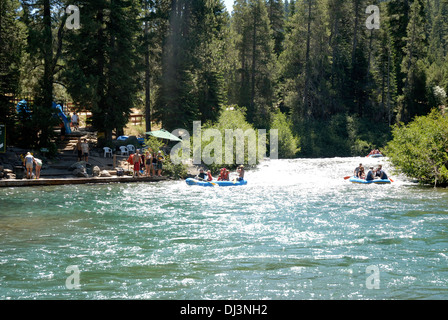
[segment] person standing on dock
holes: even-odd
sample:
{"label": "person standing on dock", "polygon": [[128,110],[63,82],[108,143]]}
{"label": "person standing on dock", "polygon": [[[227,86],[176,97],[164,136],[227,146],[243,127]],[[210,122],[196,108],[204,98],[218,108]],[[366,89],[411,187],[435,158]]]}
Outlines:
{"label": "person standing on dock", "polygon": [[41,159],[35,158],[34,157],[34,162],[36,166],[36,179],[40,179],[40,174],[42,166],[43,163]]}
{"label": "person standing on dock", "polygon": [[139,153],[139,149],[138,151],[137,149],[133,157],[133,163],[134,167],[133,172],[133,176],[134,178],[137,174],[138,177],[142,176],[140,174],[140,159],[141,157]]}
{"label": "person standing on dock", "polygon": [[79,117],[76,113],[75,111],[71,118],[71,120],[74,130],[78,130],[79,128]]}
{"label": "person standing on dock", "polygon": [[152,156],[150,152],[148,151],[146,151],[144,161],[145,159],[145,163],[146,175],[147,177],[151,177],[152,160]]}
{"label": "person standing on dock", "polygon": [[81,138],[78,138],[78,140],[73,153],[77,152],[78,163],[79,162],[82,160],[83,151],[82,153],[82,145]]}
{"label": "person standing on dock", "polygon": [[31,154],[32,153],[28,152],[24,159],[24,165],[26,169],[26,175],[27,179],[31,179],[33,174],[33,164],[35,159],[34,158]]}
{"label": "person standing on dock", "polygon": [[165,159],[163,156],[161,151],[159,149],[157,157],[157,167],[158,175],[159,177],[163,176],[161,174],[163,167],[163,162]]}
{"label": "person standing on dock", "polygon": [[86,163],[88,163],[89,151],[89,146],[87,140],[88,139],[84,139],[84,141],[81,145],[83,158]]}

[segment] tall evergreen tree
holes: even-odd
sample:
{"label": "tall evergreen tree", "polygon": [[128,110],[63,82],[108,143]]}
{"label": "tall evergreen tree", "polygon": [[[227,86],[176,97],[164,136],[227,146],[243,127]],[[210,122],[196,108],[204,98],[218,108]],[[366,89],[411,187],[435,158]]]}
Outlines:
{"label": "tall evergreen tree", "polygon": [[285,103],[291,107],[293,116],[296,122],[300,119],[323,118],[331,112],[328,104],[329,98],[329,84],[326,80],[330,74],[329,51],[329,40],[327,34],[327,23],[323,18],[324,1],[309,0],[305,0],[296,4],[296,13],[290,22],[290,27],[291,31],[285,42],[285,50],[280,58],[281,72],[283,81],[285,81]]}
{"label": "tall evergreen tree", "polygon": [[127,124],[131,108],[136,104],[136,94],[140,85],[137,71],[141,68],[137,53],[137,33],[141,31],[138,18],[139,12],[139,4],[135,1],[113,0],[100,0],[93,3],[82,1],[75,2],[82,12],[82,27],[78,30],[71,32],[67,37],[66,63],[71,68],[66,68],[65,75],[68,91],[76,102],[92,111],[92,117],[93,125],[100,131],[105,133],[106,140],[111,140],[114,130],[117,135],[123,134],[123,129]]}
{"label": "tall evergreen tree", "polygon": [[61,1],[39,0],[31,1],[22,0],[23,15],[22,19],[27,28],[27,56],[29,60],[27,63],[38,70],[33,75],[38,79],[32,88],[27,88],[28,91],[32,91],[34,98],[33,115],[32,119],[35,130],[29,136],[36,137],[36,143],[42,146],[48,146],[54,133],[52,128],[58,121],[53,115],[52,105],[54,100],[54,87],[56,75],[61,68],[60,61],[63,45],[64,30],[66,17],[64,8],[65,2]]}
{"label": "tall evergreen tree", "polygon": [[25,35],[23,26],[17,18],[20,4],[18,0],[5,0],[0,2],[0,92],[0,123],[6,124],[8,132],[8,138],[14,136],[15,132],[14,118],[14,105],[10,100],[16,96],[20,89],[19,84],[20,84],[21,70],[20,66],[23,54],[22,53],[25,48]]}
{"label": "tall evergreen tree", "polygon": [[212,120],[216,119],[223,97],[221,81],[222,77],[219,65],[215,60],[220,54],[219,44],[223,27],[226,23],[227,12],[222,2],[218,0],[205,1],[201,0],[173,0],[171,5],[169,30],[163,50],[163,62],[161,84],[156,103],[156,115],[166,129],[191,128],[194,120]]}
{"label": "tall evergreen tree", "polygon": [[422,115],[429,111],[428,108],[426,86],[425,60],[427,55],[427,42],[425,30],[425,21],[424,0],[414,0],[410,9],[410,17],[407,30],[406,44],[404,48],[405,55],[401,65],[402,71],[405,76],[403,87],[403,93],[399,98],[398,109],[398,121],[408,122],[418,115]]}
{"label": "tall evergreen tree", "polygon": [[274,39],[274,51],[278,57],[283,50],[283,43],[285,36],[284,23],[285,25],[285,5],[282,0],[267,0],[267,5],[268,15]]}
{"label": "tall evergreen tree", "polygon": [[235,45],[234,49],[237,53],[239,77],[237,79],[238,86],[240,90],[235,102],[239,105],[247,108],[247,118],[249,122],[261,127],[268,127],[270,110],[273,102],[273,70],[275,58],[274,53],[274,43],[270,26],[268,14],[265,2],[261,0],[238,1],[235,2],[234,11],[232,18],[233,35],[235,36]]}

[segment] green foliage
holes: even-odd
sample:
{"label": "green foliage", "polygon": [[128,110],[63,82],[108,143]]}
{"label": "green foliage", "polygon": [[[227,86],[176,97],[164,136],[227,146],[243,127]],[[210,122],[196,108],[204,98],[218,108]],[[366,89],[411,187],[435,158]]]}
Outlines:
{"label": "green foliage", "polygon": [[417,117],[413,121],[406,125],[402,124],[395,126],[393,130],[393,140],[388,143],[385,149],[386,155],[390,158],[391,162],[395,167],[408,176],[417,179],[422,183],[438,186],[448,185],[448,117],[439,111],[434,109],[429,115]]}
{"label": "green foliage", "polygon": [[20,134],[14,124],[14,115],[15,106],[9,100],[11,96],[18,93],[21,73],[20,66],[22,56],[25,45],[25,36],[23,26],[16,17],[16,11],[19,6],[19,1],[15,0],[2,0],[0,3],[0,57],[0,123],[5,124],[8,131],[7,140],[8,138],[8,144],[13,141],[15,136]]}
{"label": "green foliage", "polygon": [[187,167],[188,166],[181,163],[177,164],[174,164],[171,160],[169,155],[167,155],[163,164],[163,175],[165,175],[171,177],[175,179],[185,179],[188,174]]}
{"label": "green foliage", "polygon": [[74,1],[69,4],[80,5],[82,26],[79,30],[71,30],[66,37],[66,50],[64,55],[65,63],[70,68],[64,68],[63,77],[68,91],[76,103],[92,111],[92,117],[93,125],[100,131],[106,133],[106,140],[112,140],[112,131],[117,130],[117,134],[121,134],[128,121],[131,110],[135,105],[137,92],[141,86],[137,77],[141,62],[137,53],[137,35],[140,30],[139,19],[139,2],[134,0],[128,1],[119,0],[109,1],[101,0],[92,4],[81,1]]}
{"label": "green foliage", "polygon": [[163,140],[152,136],[149,136],[145,141],[145,145],[149,148],[151,152],[156,153],[164,146]]}
{"label": "green foliage", "polygon": [[[254,124],[258,128],[266,128],[269,124],[269,118],[273,102],[274,84],[274,70],[276,58],[274,52],[274,40],[265,1],[261,0],[254,0],[244,1],[236,0],[232,17],[231,28],[233,40],[230,48],[236,56],[233,62],[235,67],[231,72],[229,76],[234,81],[235,89],[229,97],[229,104],[235,104],[246,109],[246,114],[248,122]],[[279,34],[276,33],[277,40]]]}
{"label": "green foliage", "polygon": [[[93,124],[111,140],[113,133],[121,135],[132,108],[146,105],[149,119],[161,122],[162,127],[170,131],[178,128],[191,129],[193,121],[213,122],[207,126],[222,130],[229,123],[222,123],[222,119],[235,122],[239,128],[246,124],[255,128],[270,128],[274,123],[284,129],[280,138],[280,157],[293,157],[300,141],[300,157],[363,155],[370,148],[383,146],[390,137],[390,126],[399,121],[406,123],[417,115],[425,115],[431,108],[447,103],[443,92],[448,92],[448,29],[445,22],[448,11],[448,2],[439,0],[379,1],[381,15],[380,30],[368,30],[365,25],[367,0],[238,0],[234,2],[233,14],[229,17],[222,0],[100,0],[96,1],[74,0],[44,0],[34,1],[2,0],[0,4],[1,25],[0,34],[0,121],[10,126],[8,138],[20,132],[34,145],[48,143],[53,123],[49,104],[54,97],[61,95],[93,113]],[[19,97],[21,93],[30,93],[35,102],[33,119],[18,119],[8,98],[12,95]],[[67,31],[63,26],[67,17],[63,9],[69,4],[77,5],[81,12],[81,29]],[[245,107],[245,117],[220,111],[225,104]],[[286,119],[275,113],[277,108],[287,115]],[[143,84],[149,89],[144,95]]]}
{"label": "green foliage", "polygon": [[294,136],[292,129],[292,125],[291,120],[287,119],[286,115],[278,111],[272,116],[272,120],[270,128],[278,130],[278,154],[279,158],[293,158],[300,150],[299,146],[300,142],[298,138]]}
{"label": "green foliage", "polygon": [[220,62],[225,54],[222,48],[225,27],[227,23],[227,13],[221,1],[215,0],[207,1],[195,0],[177,0],[172,2],[169,20],[169,29],[162,47],[163,51],[161,76],[155,104],[155,118],[162,122],[165,129],[171,131],[180,128],[191,128],[193,121],[198,120],[216,120],[224,98],[223,89],[223,71]]}
{"label": "green foliage", "polygon": [[[253,159],[249,153],[249,146],[250,138],[255,137],[256,151],[258,152],[258,131],[254,129],[252,125],[246,121],[245,109],[239,108],[235,106],[227,106],[229,107],[223,108],[217,122],[213,123],[209,122],[202,126],[201,148],[203,156],[203,151],[212,147],[214,142],[216,142],[217,150],[212,150],[209,157],[219,157],[218,161],[223,163],[215,163],[207,164],[209,168],[214,174],[218,172],[220,168],[225,167],[228,169],[236,168],[240,164],[250,164],[249,160]],[[248,134],[246,137],[238,136],[229,141],[233,143],[233,148],[228,150],[232,156],[233,160],[232,162],[226,162],[226,130],[232,130],[235,134],[239,129],[242,134]],[[216,132],[219,136],[219,140],[215,141],[215,138],[207,139],[203,133],[207,130],[216,130]],[[242,162],[238,162],[239,154],[240,151],[237,147],[238,142],[244,142],[244,157]],[[258,163],[258,153],[257,153],[255,161]],[[221,155],[215,152],[222,151]]]}

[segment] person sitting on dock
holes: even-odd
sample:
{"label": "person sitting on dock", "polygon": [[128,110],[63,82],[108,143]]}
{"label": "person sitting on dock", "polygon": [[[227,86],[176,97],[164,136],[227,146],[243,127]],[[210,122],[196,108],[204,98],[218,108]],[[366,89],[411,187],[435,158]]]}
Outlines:
{"label": "person sitting on dock", "polygon": [[378,165],[378,168],[377,168],[375,176],[378,177],[383,180],[387,180],[388,178],[387,174],[386,174],[382,168],[382,165]]}
{"label": "person sitting on dock", "polygon": [[365,180],[370,181],[374,180],[375,178],[375,171],[373,167],[370,167],[370,168],[369,172],[368,172],[366,177]]}

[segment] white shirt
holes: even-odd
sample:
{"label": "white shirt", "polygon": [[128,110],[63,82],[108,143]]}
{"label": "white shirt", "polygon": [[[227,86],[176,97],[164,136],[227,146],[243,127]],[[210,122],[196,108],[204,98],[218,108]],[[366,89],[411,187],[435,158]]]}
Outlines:
{"label": "white shirt", "polygon": [[82,143],[81,146],[83,153],[88,153],[89,151],[89,147],[88,143]]}

